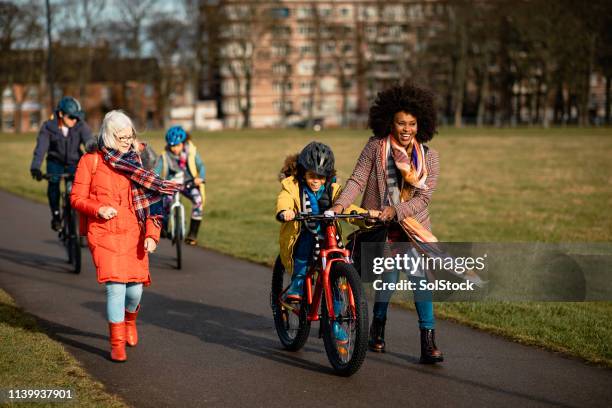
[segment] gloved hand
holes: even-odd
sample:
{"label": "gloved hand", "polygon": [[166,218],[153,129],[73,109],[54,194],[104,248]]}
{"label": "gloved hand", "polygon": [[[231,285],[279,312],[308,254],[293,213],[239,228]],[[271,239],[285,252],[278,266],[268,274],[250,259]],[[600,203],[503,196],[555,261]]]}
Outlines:
{"label": "gloved hand", "polygon": [[324,212],[324,216],[326,217],[330,217],[332,218],[337,214],[332,210],[327,210]]}
{"label": "gloved hand", "polygon": [[43,177],[43,175],[40,169],[31,169],[31,174],[32,178],[38,181],[41,181]]}

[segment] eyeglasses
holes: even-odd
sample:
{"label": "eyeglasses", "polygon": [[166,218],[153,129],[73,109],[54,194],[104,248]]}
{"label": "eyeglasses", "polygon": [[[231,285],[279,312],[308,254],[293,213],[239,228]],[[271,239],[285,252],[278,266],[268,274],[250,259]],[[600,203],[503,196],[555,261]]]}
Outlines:
{"label": "eyeglasses", "polygon": [[131,142],[135,139],[136,135],[132,133],[130,136],[122,136],[120,137],[116,135],[115,136],[117,140],[123,143],[127,142]]}
{"label": "eyeglasses", "polygon": [[68,115],[68,118],[72,120],[78,120],[79,118],[78,116],[70,115]]}

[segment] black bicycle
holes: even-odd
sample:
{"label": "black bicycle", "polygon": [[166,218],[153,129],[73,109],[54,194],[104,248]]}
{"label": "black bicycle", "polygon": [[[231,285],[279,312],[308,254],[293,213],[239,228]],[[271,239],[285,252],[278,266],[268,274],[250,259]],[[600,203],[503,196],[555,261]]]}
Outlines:
{"label": "black bicycle", "polygon": [[79,274],[81,270],[81,248],[78,231],[78,213],[71,207],[70,200],[70,193],[72,186],[74,175],[69,173],[63,173],[61,174],[49,174],[43,175],[43,178],[48,180],[52,178],[57,177],[63,180],[64,188],[60,197],[61,202],[60,207],[62,209],[61,216],[61,227],[58,233],[59,239],[67,250],[68,262],[72,266],[72,270],[75,274]]}

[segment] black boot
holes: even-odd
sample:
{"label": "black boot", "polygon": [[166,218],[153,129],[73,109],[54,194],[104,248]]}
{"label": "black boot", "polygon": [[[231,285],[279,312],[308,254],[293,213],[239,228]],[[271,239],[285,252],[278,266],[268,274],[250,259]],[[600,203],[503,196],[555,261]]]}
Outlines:
{"label": "black boot", "polygon": [[201,220],[197,220],[191,219],[190,224],[189,232],[186,238],[185,237],[185,242],[189,245],[196,245],[197,243],[197,238],[199,229],[201,222]]}
{"label": "black boot", "polygon": [[443,361],[443,355],[441,351],[437,349],[435,342],[435,329],[420,329],[421,353],[420,362],[424,364],[432,364]]}
{"label": "black boot", "polygon": [[386,318],[374,318],[371,325],[370,330],[370,336],[368,346],[371,351],[384,353],[385,351],[384,331],[385,331]]}

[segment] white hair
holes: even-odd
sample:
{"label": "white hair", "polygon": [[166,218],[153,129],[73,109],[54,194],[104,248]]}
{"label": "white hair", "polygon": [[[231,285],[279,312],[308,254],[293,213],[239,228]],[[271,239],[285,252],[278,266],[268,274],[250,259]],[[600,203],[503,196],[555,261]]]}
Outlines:
{"label": "white hair", "polygon": [[[119,132],[127,128],[131,128],[136,137],[136,133],[132,121],[122,110],[112,110],[107,113],[104,118],[99,133],[99,138],[106,147],[112,149],[118,150],[117,141],[115,135]],[[137,150],[138,143],[135,138],[132,143],[132,149]]]}

